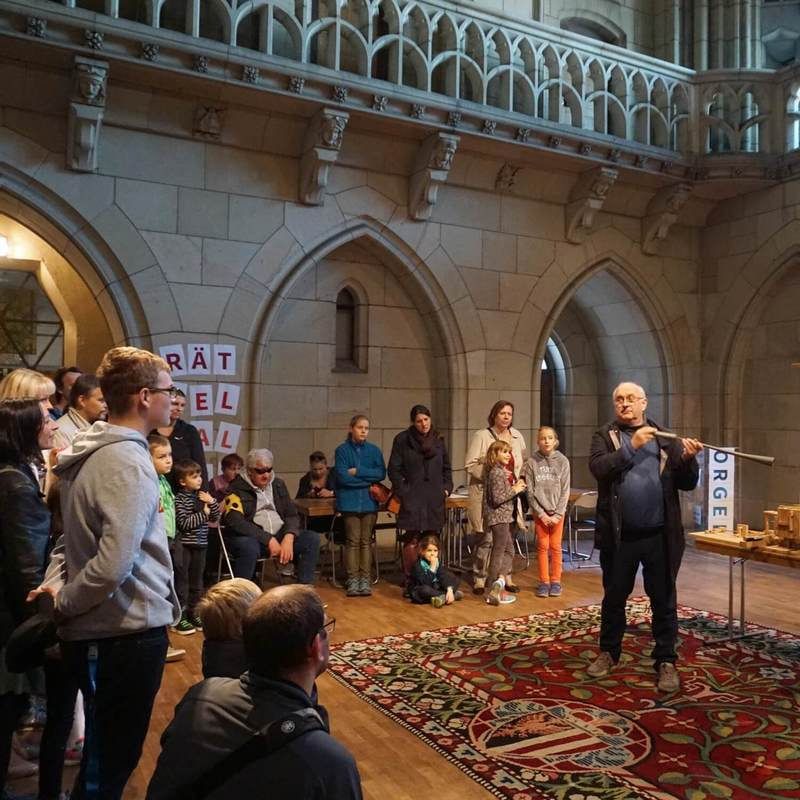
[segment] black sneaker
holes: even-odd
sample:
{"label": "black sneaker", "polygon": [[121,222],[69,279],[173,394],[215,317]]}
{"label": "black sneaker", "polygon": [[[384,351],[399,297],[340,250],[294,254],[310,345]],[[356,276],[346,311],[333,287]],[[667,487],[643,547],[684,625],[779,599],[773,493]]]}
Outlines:
{"label": "black sneaker", "polygon": [[194,615],[189,618],[191,625],[193,625],[196,630],[202,630],[203,627],[201,619],[198,616]]}
{"label": "black sneaker", "polygon": [[181,620],[172,628],[178,635],[191,635],[196,633],[196,628],[186,617],[182,617]]}

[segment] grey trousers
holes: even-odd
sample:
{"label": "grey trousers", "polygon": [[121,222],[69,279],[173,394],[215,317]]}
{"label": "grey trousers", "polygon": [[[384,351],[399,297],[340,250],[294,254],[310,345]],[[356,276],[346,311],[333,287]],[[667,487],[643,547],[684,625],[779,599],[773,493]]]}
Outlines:
{"label": "grey trousers", "polygon": [[[491,528],[481,534],[473,556],[473,580],[484,584],[486,583],[493,546],[493,537]],[[510,527],[512,531],[511,538],[512,547],[509,555],[504,551],[504,558],[500,564],[499,574],[510,576],[513,569],[513,532],[516,526],[512,523]]]}

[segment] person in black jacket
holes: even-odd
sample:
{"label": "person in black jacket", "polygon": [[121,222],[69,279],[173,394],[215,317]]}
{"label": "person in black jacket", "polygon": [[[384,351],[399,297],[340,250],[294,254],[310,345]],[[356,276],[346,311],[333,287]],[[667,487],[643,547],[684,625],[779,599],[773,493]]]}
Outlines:
{"label": "person in black jacket", "polygon": [[703,447],[696,439],[657,439],[658,426],[645,417],[647,399],[643,387],[625,381],[613,391],[616,419],[597,431],[592,438],[589,466],[598,483],[598,493],[595,536],[600,555],[604,593],[601,616],[600,654],[588,669],[589,676],[604,677],[619,659],[626,625],[625,604],[633,588],[639,564],[643,567],[644,586],[652,606],[652,629],[655,645],[652,655],[658,675],[658,689],[669,693],[680,688],[679,676],[675,667],[678,629],[676,579],[685,545],[678,490],[692,490],[698,482],[699,468],[695,456]]}
{"label": "person in black jacket", "polygon": [[401,499],[401,507],[397,517],[397,528],[403,531],[403,566],[407,587],[417,556],[417,542],[422,535],[437,535],[445,523],[445,500],[453,489],[451,465],[445,442],[432,426],[431,412],[424,405],[414,405],[410,413],[411,426],[397,435],[394,440],[388,467],[388,475],[392,483],[393,490]]}
{"label": "person in black jacket", "polygon": [[39,400],[31,398],[0,401],[0,507],[4,511],[0,517],[0,641],[2,665],[0,669],[0,790],[5,785],[13,735],[24,697],[21,693],[26,690],[24,675],[15,676],[5,668],[5,647],[12,630],[35,613],[36,606],[26,602],[28,594],[39,586],[43,579],[50,537],[50,514],[41,497],[38,480],[30,464],[41,462],[41,450],[51,448],[56,425]]}
{"label": "person in black jacket", "polygon": [[223,523],[226,541],[233,560],[234,577],[252,578],[258,557],[276,557],[284,568],[294,561],[296,577],[302,583],[313,583],[320,545],[319,534],[302,528],[299,514],[283,480],[274,476],[274,457],[269,449],[253,449],[247,455],[244,472],[239,474],[230,484],[223,505]]}
{"label": "person in black jacket", "polygon": [[[202,484],[201,489],[208,492],[209,484],[209,479],[206,459],[202,442],[197,428],[181,419],[186,405],[186,396],[181,390],[177,390],[171,400],[170,407],[170,424],[154,431],[168,438],[172,449],[173,464],[187,460],[195,461],[201,467]],[[180,488],[173,473],[170,473],[169,478],[176,494]]]}
{"label": "person in black jacket", "polygon": [[410,587],[410,596],[414,604],[430,604],[438,608],[462,599],[462,593],[458,590],[459,578],[441,566],[439,559],[439,541],[437,537],[432,535],[422,536],[418,543],[419,556],[412,568]]}
{"label": "person in black jacket", "polygon": [[[314,499],[331,498],[335,496],[335,475],[333,470],[328,466],[325,454],[320,451],[313,451],[309,457],[309,471],[301,477],[295,499],[305,498]],[[310,517],[307,521],[308,528],[319,533],[328,533],[331,529],[334,517],[330,515]]]}

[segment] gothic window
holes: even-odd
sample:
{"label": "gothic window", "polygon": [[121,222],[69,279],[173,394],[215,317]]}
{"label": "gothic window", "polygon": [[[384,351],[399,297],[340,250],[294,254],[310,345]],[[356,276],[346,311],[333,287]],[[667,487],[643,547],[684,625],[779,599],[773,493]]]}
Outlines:
{"label": "gothic window", "polygon": [[357,335],[358,331],[357,318],[358,305],[354,294],[349,288],[344,288],[338,293],[336,303],[336,369],[349,369],[358,368],[358,362]]}

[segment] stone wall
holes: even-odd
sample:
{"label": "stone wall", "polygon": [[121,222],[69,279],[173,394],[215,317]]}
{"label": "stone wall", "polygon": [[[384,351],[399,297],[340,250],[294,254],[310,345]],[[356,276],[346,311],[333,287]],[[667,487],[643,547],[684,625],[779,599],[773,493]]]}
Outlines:
{"label": "stone wall", "polygon": [[[471,432],[484,426],[488,408],[501,396],[516,404],[516,423],[530,443],[539,417],[539,369],[547,340],[555,330],[569,365],[565,446],[576,459],[576,479],[588,483],[584,451],[593,427],[611,415],[610,391],[616,381],[630,374],[650,385],[658,418],[679,429],[695,430],[700,420],[699,386],[698,227],[706,217],[703,204],[687,205],[684,224],[672,228],[667,256],[641,253],[641,216],[653,189],[619,180],[581,245],[565,240],[565,208],[577,174],[543,155],[520,163],[511,187],[497,188],[504,157],[464,139],[427,222],[412,221],[408,211],[408,181],[420,142],[407,132],[364,128],[351,122],[321,207],[298,204],[299,155],[307,120],[257,105],[266,99],[231,87],[215,98],[167,89],[149,89],[111,76],[96,174],[77,174],[64,168],[64,125],[60,110],[68,107],[69,83],[60,71],[0,60],[0,189],[11,214],[48,241],[60,241],[86,269],[111,330],[120,329],[127,340],[156,348],[165,344],[224,341],[239,345],[238,382],[243,385],[241,415],[245,430],[240,451],[253,443],[273,447],[281,471],[293,486],[312,448],[331,450],[344,436],[350,414],[365,410],[373,418],[374,438],[386,451],[414,402],[429,403],[459,467]],[[366,369],[341,373],[331,368],[337,290],[351,285],[368,306]],[[225,110],[219,139],[192,136],[196,107],[213,101]]]}

